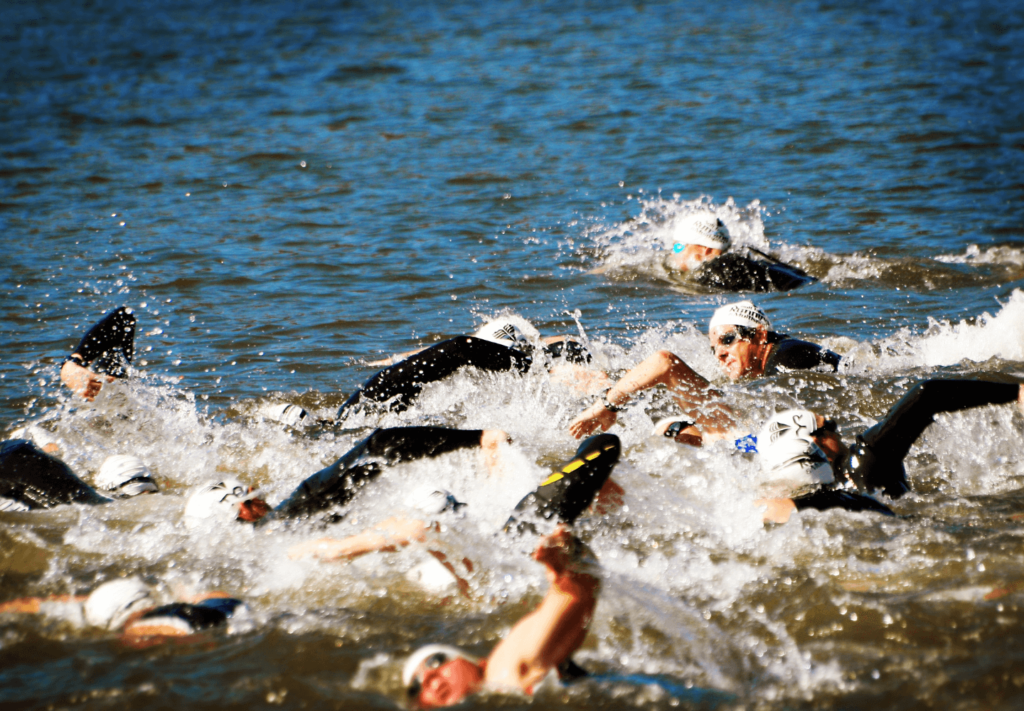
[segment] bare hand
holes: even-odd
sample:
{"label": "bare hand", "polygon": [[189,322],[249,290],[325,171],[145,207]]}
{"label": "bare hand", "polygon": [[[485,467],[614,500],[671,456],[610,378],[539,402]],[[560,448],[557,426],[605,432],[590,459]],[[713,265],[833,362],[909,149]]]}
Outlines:
{"label": "bare hand", "polygon": [[617,421],[617,414],[607,409],[602,402],[597,402],[576,418],[569,426],[569,432],[574,438],[579,439],[600,429],[606,431]]}
{"label": "bare hand", "polygon": [[592,505],[592,507],[598,515],[606,515],[622,507],[624,503],[624,498],[625,490],[618,484],[610,478],[608,478],[598,493]]}
{"label": "bare hand", "polygon": [[75,362],[69,360],[63,364],[60,374],[62,382],[74,392],[88,401],[92,401],[99,393],[105,381],[110,383],[115,379],[110,376],[102,376],[91,371]]}
{"label": "bare hand", "polygon": [[564,572],[568,565],[572,556],[574,535],[561,523],[554,532],[544,537],[539,543],[533,554],[533,558],[544,565],[556,576]]}

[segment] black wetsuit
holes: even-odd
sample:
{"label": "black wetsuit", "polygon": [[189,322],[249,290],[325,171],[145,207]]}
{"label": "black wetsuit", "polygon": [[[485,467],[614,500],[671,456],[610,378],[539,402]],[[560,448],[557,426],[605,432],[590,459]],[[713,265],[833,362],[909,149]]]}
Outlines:
{"label": "black wetsuit", "polygon": [[356,445],[332,465],[312,475],[302,482],[291,495],[259,523],[275,519],[304,517],[347,504],[359,491],[378,476],[385,467],[418,459],[432,457],[466,448],[479,447],[483,430],[462,430],[437,427],[404,427],[396,428],[378,429]]}
{"label": "black wetsuit", "polygon": [[95,372],[119,378],[125,378],[134,355],[134,342],[136,319],[129,307],[120,307],[107,314],[85,334],[74,351],[80,358],[70,356],[65,360],[73,360]]}
{"label": "black wetsuit", "polygon": [[764,375],[768,376],[777,374],[781,371],[794,370],[826,369],[833,372],[837,371],[841,357],[836,353],[809,342],[789,337],[783,334],[771,332],[768,335],[768,342],[774,344],[765,363]]}
{"label": "black wetsuit", "polygon": [[745,291],[756,292],[787,291],[818,281],[797,267],[769,259],[756,259],[736,253],[728,252],[703,263],[690,272],[690,279],[705,287],[726,291],[741,292]]}
{"label": "black wetsuit", "polygon": [[186,628],[190,634],[225,625],[238,609],[244,607],[244,603],[240,600],[232,598],[209,598],[196,604],[179,602],[161,606],[148,611],[139,617],[138,621],[151,624],[162,623]]}
{"label": "black wetsuit", "polygon": [[[372,404],[379,405],[387,404],[392,411],[402,411],[408,408],[426,385],[444,379],[463,367],[470,366],[490,372],[506,372],[514,370],[524,374],[534,361],[531,354],[521,350],[471,336],[462,336],[441,342],[378,372],[353,393],[339,409],[337,419],[342,420],[355,408]],[[548,345],[543,351],[547,358],[564,357],[569,363],[588,363],[591,357],[581,345],[572,340]]]}
{"label": "black wetsuit", "polygon": [[1017,401],[1020,385],[974,380],[954,380],[936,379],[922,382],[916,385],[892,407],[881,421],[858,436],[849,456],[839,467],[840,473],[862,490],[869,491],[880,489],[891,498],[896,498],[909,490],[903,461],[912,446],[938,413],[959,411],[991,404],[1005,404]]}
{"label": "black wetsuit", "polygon": [[22,505],[30,510],[51,508],[59,505],[72,503],[91,504],[108,503],[112,500],[104,497],[74,474],[67,464],[37,448],[32,442],[25,440],[10,440],[0,443],[0,498]]}

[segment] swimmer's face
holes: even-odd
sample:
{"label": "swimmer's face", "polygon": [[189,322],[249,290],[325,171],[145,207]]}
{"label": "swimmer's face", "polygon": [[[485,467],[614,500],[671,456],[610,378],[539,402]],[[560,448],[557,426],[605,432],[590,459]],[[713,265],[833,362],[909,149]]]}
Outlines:
{"label": "swimmer's face", "polygon": [[730,379],[735,381],[747,377],[756,377],[764,373],[764,361],[767,355],[767,330],[762,327],[755,329],[741,329],[733,325],[721,325],[710,329],[709,338],[713,352]]}
{"label": "swimmer's face", "polygon": [[425,660],[415,675],[421,688],[415,700],[421,708],[436,708],[457,704],[481,685],[483,678],[483,673],[480,666],[464,658],[455,658],[431,669],[432,657]]}
{"label": "swimmer's face", "polygon": [[695,269],[705,262],[715,258],[722,254],[722,250],[699,245],[692,244],[684,246],[678,243],[674,247],[671,262],[672,268],[682,271],[690,271]]}
{"label": "swimmer's face", "polygon": [[254,522],[259,520],[265,516],[272,508],[264,501],[258,498],[254,498],[243,501],[239,504],[239,508],[238,519],[243,521]]}

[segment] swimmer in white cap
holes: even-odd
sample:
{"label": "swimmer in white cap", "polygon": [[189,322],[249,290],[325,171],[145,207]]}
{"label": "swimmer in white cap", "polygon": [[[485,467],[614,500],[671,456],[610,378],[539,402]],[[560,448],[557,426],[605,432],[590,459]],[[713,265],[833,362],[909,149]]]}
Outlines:
{"label": "swimmer in white cap", "polygon": [[673,223],[671,230],[667,232],[665,242],[671,253],[666,260],[667,267],[679,271],[689,271],[696,269],[699,265],[722,255],[730,247],[730,238],[726,226],[715,214],[707,210],[698,210],[677,218]]}
{"label": "swimmer in white cap", "polygon": [[453,338],[419,351],[378,362],[391,365],[369,379],[339,407],[337,420],[344,420],[350,413],[359,409],[379,409],[383,406],[395,412],[407,409],[418,396],[426,384],[441,380],[468,366],[490,372],[527,372],[535,362],[542,362],[552,376],[585,392],[597,392],[607,386],[607,374],[587,367],[592,357],[583,345],[574,340],[563,337],[541,339],[538,332],[524,318],[512,316],[503,316],[486,324],[472,335]]}
{"label": "swimmer in white cap", "polygon": [[740,251],[729,251],[731,242],[728,230],[722,220],[709,210],[702,208],[675,219],[664,237],[670,255],[664,261],[669,270],[686,273],[688,281],[714,291],[753,292],[788,291],[817,281],[800,268],[783,262],[772,256],[748,246],[742,247]]}
{"label": "swimmer in white cap", "polygon": [[120,631],[126,639],[186,636],[224,625],[234,616],[248,609],[243,602],[218,591],[190,597],[188,601],[179,601],[161,606],[158,592],[137,577],[114,579],[103,583],[87,596],[26,597],[0,604],[0,613],[40,614],[70,621],[78,621],[112,632]]}
{"label": "swimmer in white cap", "polygon": [[783,523],[795,511],[811,508],[821,510],[838,507],[856,511],[869,510],[892,514],[888,508],[864,495],[880,492],[895,500],[910,490],[903,461],[909,451],[938,413],[960,411],[986,405],[1013,404],[1024,414],[1024,388],[1021,384],[968,379],[956,380],[934,379],[918,383],[895,404],[881,421],[857,436],[853,445],[848,448],[839,438],[835,422],[807,410],[791,410],[772,416],[757,437],[757,447],[765,473],[770,480],[787,482],[795,491],[784,497],[775,496],[756,502],[767,507],[765,519]]}
{"label": "swimmer in white cap", "polygon": [[35,444],[26,440],[7,440],[0,443],[0,510],[21,511],[51,508],[58,505],[75,503],[92,505],[110,503],[113,498],[124,498],[159,490],[149,470],[138,458],[128,455],[115,455],[107,459],[96,476],[95,482],[101,493],[78,477],[68,465],[55,456],[37,448]]}
{"label": "swimmer in white cap", "polygon": [[536,609],[517,622],[485,659],[447,645],[429,645],[414,652],[405,663],[402,677],[411,703],[418,708],[436,708],[457,704],[473,693],[483,690],[532,694],[535,687],[550,673],[567,661],[584,640],[595,609],[600,586],[592,557],[582,543],[562,527],[544,538],[533,554],[534,559],[546,566],[550,588]]}
{"label": "swimmer in white cap", "polygon": [[337,511],[347,505],[389,466],[467,449],[481,449],[487,468],[500,466],[500,446],[510,441],[509,435],[501,430],[466,430],[438,427],[377,428],[369,436],[357,443],[333,464],[309,476],[282,502],[272,509],[260,496],[260,492],[232,477],[206,483],[191,494],[184,511],[184,521],[189,528],[203,526],[208,521],[249,521],[263,525],[275,520],[316,519],[337,520],[341,514]]}
{"label": "swimmer in white cap", "polygon": [[[710,382],[687,365],[681,358],[666,350],[657,352],[632,369],[605,393],[604,397],[577,417],[570,425],[570,432],[576,439],[597,430],[607,431],[633,394],[662,384],[671,390],[689,423],[686,427],[675,427],[678,440],[693,444],[705,438],[724,437],[734,424],[728,408],[721,403],[721,393],[711,387]],[[836,371],[840,356],[814,344],[774,332],[770,321],[763,311],[747,299],[724,306],[715,311],[709,324],[709,338],[713,352],[728,377],[733,381],[773,375],[781,371],[810,369]],[[656,434],[665,434],[672,421],[661,421],[663,429]]]}

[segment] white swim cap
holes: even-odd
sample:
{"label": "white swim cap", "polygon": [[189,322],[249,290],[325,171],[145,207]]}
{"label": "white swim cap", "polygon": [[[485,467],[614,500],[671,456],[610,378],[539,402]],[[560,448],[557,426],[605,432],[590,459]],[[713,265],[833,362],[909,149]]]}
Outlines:
{"label": "white swim cap", "polygon": [[409,687],[421,666],[426,662],[429,668],[437,668],[453,659],[462,658],[476,665],[480,665],[480,658],[470,654],[454,646],[437,644],[429,644],[418,649],[408,658],[403,667],[402,678],[404,686]]}
{"label": "white swim cap", "polygon": [[132,455],[112,455],[105,460],[94,478],[94,482],[97,487],[107,491],[119,497],[129,497],[148,492],[155,492],[159,490],[153,479],[150,471],[140,459]]}
{"label": "white swim cap", "polygon": [[815,413],[805,410],[788,410],[771,417],[756,437],[763,470],[769,480],[775,482],[785,481],[795,486],[830,483],[834,481],[834,474],[826,455],[814,441],[811,433],[817,429]]}
{"label": "white swim cap", "polygon": [[406,497],[405,504],[408,508],[413,509],[428,516],[434,516],[448,510],[456,511],[459,507],[467,505],[456,500],[450,492],[442,488],[430,485],[423,485],[418,487]]}
{"label": "white swim cap", "polygon": [[258,497],[258,491],[249,491],[249,487],[233,477],[222,480],[206,484],[190,496],[184,511],[185,522],[189,525],[194,525],[204,520],[212,518],[225,521],[233,521],[239,517],[239,506],[242,502]]}
{"label": "white swim cap", "polygon": [[152,590],[137,577],[108,581],[94,590],[87,599],[84,606],[85,618],[89,624],[115,631],[134,613],[157,606]]}
{"label": "white swim cap", "polygon": [[484,325],[473,334],[474,337],[509,347],[520,347],[529,346],[529,341],[519,326],[510,319],[495,319]]}
{"label": "white swim cap", "polygon": [[744,300],[723,306],[715,311],[709,323],[709,332],[716,327],[722,325],[732,325],[753,328],[763,327],[772,331],[772,324],[764,312],[748,300]]}
{"label": "white swim cap", "polygon": [[305,419],[308,413],[304,409],[297,405],[291,404],[278,404],[267,408],[264,413],[267,418],[277,421],[292,427],[304,426],[306,424]]}
{"label": "white swim cap", "polygon": [[666,243],[670,249],[683,251],[675,245],[685,246],[692,244],[725,251],[730,246],[730,240],[727,229],[720,219],[711,212],[706,210],[699,210],[675,219],[666,239]]}

